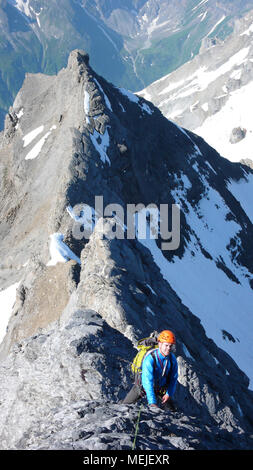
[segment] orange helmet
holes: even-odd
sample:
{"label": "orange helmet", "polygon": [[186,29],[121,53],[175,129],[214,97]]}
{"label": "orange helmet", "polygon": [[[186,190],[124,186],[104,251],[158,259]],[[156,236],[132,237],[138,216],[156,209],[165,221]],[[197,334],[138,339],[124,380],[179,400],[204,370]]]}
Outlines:
{"label": "orange helmet", "polygon": [[176,341],[175,336],[172,331],[168,330],[164,330],[159,334],[158,338],[158,342],[165,342],[173,344],[176,344]]}

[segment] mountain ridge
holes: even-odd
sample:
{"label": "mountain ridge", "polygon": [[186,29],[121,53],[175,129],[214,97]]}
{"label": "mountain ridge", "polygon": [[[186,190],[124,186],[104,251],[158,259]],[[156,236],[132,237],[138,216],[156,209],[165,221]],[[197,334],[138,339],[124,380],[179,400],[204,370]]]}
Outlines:
{"label": "mountain ridge", "polygon": [[[142,98],[109,83],[90,68],[88,54],[77,49],[70,54],[67,67],[54,76],[28,75],[10,110],[0,140],[1,183],[0,220],[2,262],[0,271],[2,294],[14,284],[15,304],[11,310],[6,334],[1,344],[0,382],[1,396],[1,445],[3,449],[118,449],[130,449],[133,438],[133,422],[140,405],[119,405],[131,382],[130,363],[135,353],[134,348],[139,337],[167,327],[175,330],[180,371],[176,399],[180,410],[174,416],[145,410],[138,443],[138,449],[251,449],[252,409],[252,391],[250,387],[250,311],[243,312],[243,323],[236,316],[238,304],[224,313],[217,306],[227,309],[228,288],[239,295],[241,306],[246,306],[252,290],[252,251],[248,249],[253,229],[250,215],[227,186],[228,182],[235,187],[240,182],[251,189],[252,170],[246,166],[229,162],[197,136],[168,121],[157,108]],[[147,207],[151,202],[161,210],[161,204],[181,204],[180,246],[174,251],[160,249],[163,238],[127,238],[126,228],[121,229],[122,238],[117,238],[119,207],[127,214],[128,205],[141,203]],[[95,209],[95,198],[102,195],[104,207],[88,237],[80,230],[87,227],[81,211],[87,207]],[[215,333],[197,309],[207,307],[217,298],[218,304],[212,303],[215,314]],[[203,285],[203,272],[195,262],[201,259],[207,272],[213,272],[221,288],[220,293],[210,276]],[[188,307],[187,302],[206,295],[205,287],[209,289],[208,301]],[[188,263],[193,280],[197,274],[199,288],[192,291],[186,267]],[[150,424],[153,419],[156,432],[155,437]],[[93,424],[99,417],[99,426]]]}
{"label": "mountain ridge", "polygon": [[217,36],[222,39],[233,30],[234,20],[250,7],[251,1],[234,1],[227,2],[223,0],[218,3],[213,0],[207,2],[191,1],[178,2],[170,0],[149,0],[144,2],[124,1],[114,1],[105,3],[101,0],[94,2],[83,0],[62,0],[48,3],[43,0],[30,0],[26,2],[22,0],[2,0],[0,4],[0,17],[2,32],[0,46],[1,73],[0,82],[1,92],[0,96],[1,128],[3,127],[4,117],[22,84],[26,73],[36,73],[55,74],[66,65],[70,51],[77,48],[86,50],[90,53],[93,67],[104,77],[117,85],[136,91],[178,67],[197,54],[203,38]]}

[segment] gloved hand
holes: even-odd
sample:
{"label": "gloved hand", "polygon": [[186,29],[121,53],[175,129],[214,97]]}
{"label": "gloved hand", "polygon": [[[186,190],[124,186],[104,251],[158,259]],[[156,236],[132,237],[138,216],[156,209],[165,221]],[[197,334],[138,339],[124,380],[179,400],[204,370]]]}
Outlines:
{"label": "gloved hand", "polygon": [[161,400],[163,405],[165,405],[170,399],[169,395],[168,394],[164,394],[166,395],[163,395],[162,400]]}

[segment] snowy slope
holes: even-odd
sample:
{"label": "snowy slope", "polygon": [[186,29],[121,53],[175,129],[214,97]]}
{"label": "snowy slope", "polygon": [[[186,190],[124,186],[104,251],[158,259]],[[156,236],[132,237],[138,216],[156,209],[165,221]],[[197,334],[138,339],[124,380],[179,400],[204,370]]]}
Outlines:
{"label": "snowy slope", "polygon": [[[202,137],[221,154],[232,161],[249,160],[253,161],[253,127],[252,112],[253,90],[253,80],[251,82],[237,90],[231,92],[229,97],[224,106],[218,112],[213,115],[208,117],[201,126],[194,129],[194,132]],[[231,143],[231,130],[236,129],[236,128],[245,129],[246,131],[246,136],[241,140],[235,143]]]}
{"label": "snowy slope", "polygon": [[[250,380],[250,388],[253,389],[253,375],[252,364],[253,360],[252,337],[253,326],[252,305],[252,290],[248,280],[250,273],[238,265],[228,255],[226,247],[232,237],[236,236],[241,228],[234,221],[226,222],[226,216],[229,212],[228,208],[218,193],[207,188],[207,199],[199,204],[197,210],[190,206],[185,195],[185,189],[177,190],[178,202],[184,200],[188,208],[187,221],[194,231],[182,258],[174,258],[173,262],[169,262],[157,246],[154,240],[140,240],[149,249],[164,278],[168,281],[186,306],[199,317],[208,337],[214,340],[217,346],[223,349],[234,359],[237,364],[248,376]],[[252,199],[253,176],[241,183],[244,187],[244,196],[240,191],[240,183],[232,182],[228,187],[234,194],[239,193],[238,199],[246,209]],[[227,265],[236,276],[240,283],[235,283],[222,270],[217,269],[216,262],[221,258],[225,260]],[[197,240],[198,236],[202,241],[205,249],[212,255],[213,259],[208,259],[199,248]]]}
{"label": "snowy slope", "polygon": [[[202,137],[223,156],[235,162],[248,159],[251,163],[253,159],[252,146],[252,116],[251,104],[253,96],[253,48],[252,44],[253,32],[253,13],[252,11],[237,23],[234,32],[223,43],[210,41],[201,51],[199,55],[179,69],[157,81],[138,93],[158,106],[167,118],[176,122],[182,126],[193,131]],[[233,138],[235,133],[237,138]]]}

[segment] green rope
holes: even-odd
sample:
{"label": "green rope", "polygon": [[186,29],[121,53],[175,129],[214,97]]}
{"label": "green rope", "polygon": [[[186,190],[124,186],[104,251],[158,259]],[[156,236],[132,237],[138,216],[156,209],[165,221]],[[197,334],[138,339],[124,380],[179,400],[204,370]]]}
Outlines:
{"label": "green rope", "polygon": [[136,440],[139,428],[140,415],[141,413],[142,405],[141,403],[140,409],[138,415],[137,423],[136,426],[134,439],[132,447],[132,450],[136,449],[135,448]]}

